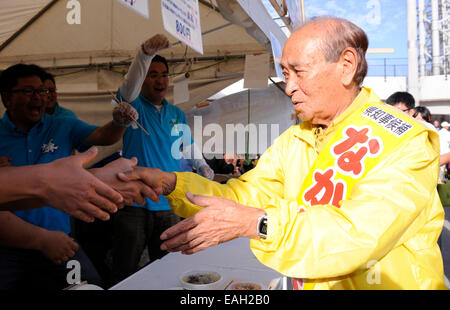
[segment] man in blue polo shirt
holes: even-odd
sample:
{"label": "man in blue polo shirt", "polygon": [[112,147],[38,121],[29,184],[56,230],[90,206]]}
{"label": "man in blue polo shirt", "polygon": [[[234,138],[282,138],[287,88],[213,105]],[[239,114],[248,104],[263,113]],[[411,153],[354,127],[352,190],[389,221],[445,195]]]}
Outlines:
{"label": "man in blue polo shirt", "polygon": [[[92,126],[74,118],[61,118],[44,114],[45,106],[42,97],[47,95],[48,90],[43,87],[42,78],[44,71],[36,65],[17,64],[3,71],[0,77],[0,90],[2,101],[7,110],[0,120],[0,156],[10,157],[12,166],[32,165],[50,162],[71,155],[73,149],[84,150],[93,145],[110,145],[120,140],[132,118],[138,118],[134,109],[126,109],[120,119],[126,119],[129,123],[117,123],[116,118],[102,127]],[[34,284],[39,288],[63,288],[68,286],[66,276],[68,271],[63,263],[71,258],[81,262],[81,278],[92,283],[101,284],[95,270],[76,242],[70,236],[70,220],[69,215],[51,207],[44,207],[38,209],[9,212],[0,212],[3,224],[0,231],[1,238],[0,259],[0,289],[7,289],[25,286],[32,289]]]}
{"label": "man in blue polo shirt", "polygon": [[[180,160],[182,156],[203,176],[212,179],[214,174],[193,142],[184,112],[179,108],[169,103],[165,98],[169,82],[168,73],[169,69],[166,59],[156,54],[159,50],[169,47],[169,41],[165,36],[158,34],[144,42],[138,52],[117,94],[118,98],[130,103],[139,113],[140,122],[149,133],[147,136],[141,129],[128,128],[123,138],[123,154],[125,158],[137,157],[140,166],[149,167],[155,167],[165,171],[180,171]],[[112,254],[113,258],[113,275],[115,281],[119,281],[137,271],[140,258],[147,245],[150,262],[158,259],[168,252],[160,250],[160,234],[166,229],[177,223],[179,219],[171,210],[166,198],[161,195],[159,203],[146,199],[145,206],[126,206],[115,215],[113,222],[114,233]],[[184,155],[180,152],[181,146]]]}
{"label": "man in blue polo shirt", "polygon": [[57,116],[72,118],[77,118],[76,114],[71,110],[63,107],[58,103],[57,98],[57,92],[55,79],[53,75],[47,72],[42,78],[43,82],[43,88],[48,89],[48,95],[44,98],[46,102],[46,108],[45,113],[52,115]]}

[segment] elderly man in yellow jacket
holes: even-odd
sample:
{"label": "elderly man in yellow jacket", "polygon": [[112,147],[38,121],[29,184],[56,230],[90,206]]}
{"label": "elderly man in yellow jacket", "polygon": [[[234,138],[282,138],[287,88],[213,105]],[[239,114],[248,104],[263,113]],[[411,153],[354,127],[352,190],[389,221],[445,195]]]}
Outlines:
{"label": "elderly man in yellow jacket", "polygon": [[[345,20],[333,18],[319,18],[311,21],[292,34],[285,45],[281,63],[286,81],[286,92],[291,98],[298,115],[303,122],[285,131],[262,156],[255,168],[237,179],[231,179],[225,184],[215,183],[192,173],[170,173],[135,169],[134,174],[145,178],[147,183],[166,195],[174,211],[186,219],[161,234],[163,249],[190,254],[211,246],[239,237],[249,237],[252,251],[262,263],[289,277],[294,289],[445,289],[442,258],[437,241],[443,225],[444,212],[436,190],[439,159],[438,136],[405,114],[382,103],[370,89],[359,87],[368,71],[365,56],[369,40],[360,28]],[[121,174],[124,180],[135,176]]]}

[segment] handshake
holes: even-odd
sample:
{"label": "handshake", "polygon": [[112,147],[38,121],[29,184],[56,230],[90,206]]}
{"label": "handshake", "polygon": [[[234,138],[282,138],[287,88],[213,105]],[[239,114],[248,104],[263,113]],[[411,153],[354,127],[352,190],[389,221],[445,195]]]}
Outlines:
{"label": "handshake", "polygon": [[176,177],[174,173],[165,172],[155,168],[138,167],[136,158],[129,159],[120,158],[100,168],[86,169],[82,168],[97,156],[97,148],[93,148],[83,153],[56,160],[53,162],[35,167],[41,169],[37,174],[44,185],[37,195],[42,204],[51,206],[86,222],[92,222],[96,218],[107,221],[110,217],[108,213],[115,213],[119,208],[136,203],[143,205],[146,197],[154,201],[158,201],[161,194],[167,195],[174,190],[176,183]]}
{"label": "handshake", "polygon": [[145,204],[145,198],[147,197],[153,201],[158,202],[160,195],[166,195],[170,193],[174,190],[176,182],[176,175],[173,173],[166,172],[156,168],[141,167],[137,166],[137,160],[135,157],[131,159],[120,158],[108,164],[101,168],[90,169],[89,171],[96,177],[111,187],[123,196],[123,202],[119,203],[118,206],[131,205],[137,202],[140,206]]}

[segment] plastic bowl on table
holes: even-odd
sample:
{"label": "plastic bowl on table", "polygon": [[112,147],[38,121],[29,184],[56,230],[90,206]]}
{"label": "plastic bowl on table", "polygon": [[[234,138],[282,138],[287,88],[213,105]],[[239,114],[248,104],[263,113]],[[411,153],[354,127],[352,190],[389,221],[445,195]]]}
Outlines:
{"label": "plastic bowl on table", "polygon": [[215,271],[209,270],[191,270],[186,272],[185,272],[180,275],[180,281],[185,288],[192,290],[214,290],[219,289],[219,286],[222,281],[222,276]]}
{"label": "plastic bowl on table", "polygon": [[265,287],[264,285],[260,283],[250,282],[236,282],[231,285],[230,290],[261,290],[265,289]]}

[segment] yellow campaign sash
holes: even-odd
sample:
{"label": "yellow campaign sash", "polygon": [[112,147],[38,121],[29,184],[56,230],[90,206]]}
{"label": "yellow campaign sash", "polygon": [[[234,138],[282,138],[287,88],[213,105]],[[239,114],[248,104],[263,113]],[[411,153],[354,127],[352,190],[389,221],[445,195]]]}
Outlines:
{"label": "yellow campaign sash", "polygon": [[[300,190],[297,200],[299,206],[299,212],[303,212],[310,207],[316,205],[328,205],[340,208],[340,201],[349,199],[354,185],[382,160],[402,144],[426,129],[419,126],[414,126],[406,114],[392,112],[379,103],[371,102],[363,105],[348,117],[339,125],[333,138],[328,142],[315,161]],[[292,279],[293,290],[314,289],[314,282],[307,279]]]}

